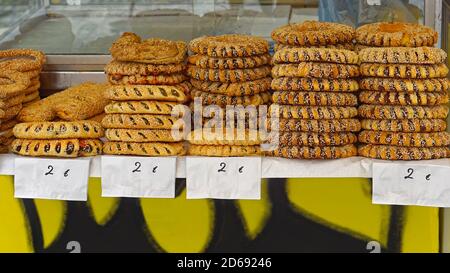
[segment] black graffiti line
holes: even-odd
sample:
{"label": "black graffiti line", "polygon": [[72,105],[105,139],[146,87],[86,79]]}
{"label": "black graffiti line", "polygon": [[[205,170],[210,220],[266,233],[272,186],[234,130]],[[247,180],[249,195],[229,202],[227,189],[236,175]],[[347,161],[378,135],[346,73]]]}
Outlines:
{"label": "black graffiti line", "polygon": [[44,249],[43,232],[40,219],[34,200],[30,199],[21,199],[24,209],[24,216],[27,220],[29,224],[28,228],[30,232],[31,236],[31,241],[33,248],[35,252],[42,252]]}

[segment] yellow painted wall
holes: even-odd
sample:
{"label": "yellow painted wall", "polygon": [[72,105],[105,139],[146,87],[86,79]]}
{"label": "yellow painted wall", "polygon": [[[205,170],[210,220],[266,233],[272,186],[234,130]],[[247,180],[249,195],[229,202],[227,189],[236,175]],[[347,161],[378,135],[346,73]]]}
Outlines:
{"label": "yellow painted wall", "polygon": [[[388,234],[391,206],[373,205],[371,201],[371,185],[368,179],[343,179],[288,179],[286,183],[286,196],[293,209],[299,216],[306,217],[314,222],[356,238],[367,241],[378,241],[385,248],[388,244]],[[205,251],[213,238],[215,218],[218,217],[213,200],[186,200],[184,191],[176,199],[142,199],[138,202],[142,212],[144,227],[148,232],[149,239],[158,251],[169,252],[200,252]],[[9,176],[0,176],[0,252],[34,252],[28,219],[22,200],[13,198],[13,178]],[[405,207],[403,222],[401,252],[437,252],[439,248],[439,221],[438,208]],[[234,201],[249,241],[257,240],[272,214],[273,203],[278,201],[269,199],[268,183],[278,183],[262,181],[262,199],[255,201]],[[68,220],[67,203],[62,201],[42,200],[34,200],[42,232],[44,250],[59,240]],[[115,215],[121,200],[120,198],[101,198],[100,179],[90,179],[88,202],[79,205],[88,207],[89,215],[100,228],[115,220]]]}

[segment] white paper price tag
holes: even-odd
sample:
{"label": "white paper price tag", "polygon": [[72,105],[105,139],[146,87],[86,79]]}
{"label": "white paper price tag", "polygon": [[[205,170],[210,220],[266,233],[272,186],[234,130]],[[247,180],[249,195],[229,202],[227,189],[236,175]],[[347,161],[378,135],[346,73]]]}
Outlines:
{"label": "white paper price tag", "polygon": [[102,196],[107,197],[124,197],[147,198],[175,198],[176,162],[176,157],[139,157],[117,156],[102,156]]}
{"label": "white paper price tag", "polygon": [[15,197],[20,198],[54,199],[58,200],[87,201],[87,188],[89,176],[89,171],[90,159],[57,159],[29,158],[21,157],[15,159],[15,175],[14,179],[15,187]]}
{"label": "white paper price tag", "polygon": [[212,157],[186,157],[187,199],[211,198],[220,199],[260,199],[261,173],[261,157],[232,157],[228,158]]}
{"label": "white paper price tag", "polygon": [[373,203],[378,204],[411,205],[416,205],[440,207],[450,207],[450,167],[428,165],[396,163],[373,163]]}

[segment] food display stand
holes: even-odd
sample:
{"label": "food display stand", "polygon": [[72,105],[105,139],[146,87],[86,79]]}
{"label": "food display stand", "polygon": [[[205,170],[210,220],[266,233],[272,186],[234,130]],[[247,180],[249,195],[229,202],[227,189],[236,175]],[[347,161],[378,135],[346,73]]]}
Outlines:
{"label": "food display stand", "polygon": [[[14,198],[14,177],[18,155],[4,154],[0,158],[0,252],[243,252],[357,252],[368,253],[391,252],[448,252],[450,244],[450,211],[419,200],[416,206],[407,206],[398,199],[395,203],[373,204],[373,164],[391,164],[407,170],[414,166],[450,167],[450,159],[415,162],[389,162],[358,157],[335,160],[293,160],[265,157],[260,162],[261,185],[255,198],[190,198],[186,183],[188,175],[189,158],[179,157],[171,173],[176,177],[174,196],[169,198],[102,197],[101,179],[105,177],[102,156],[96,156],[90,160],[89,179],[85,201],[69,201],[45,199]],[[0,49],[17,48],[31,48],[44,51],[47,56],[47,63],[41,75],[41,96],[46,96],[76,84],[88,81],[105,82],[104,65],[110,61],[109,48],[122,32],[134,32],[144,37],[159,37],[168,39],[189,41],[199,36],[232,33],[242,33],[260,36],[270,40],[270,30],[285,24],[307,20],[322,20],[346,23],[355,26],[380,21],[408,21],[428,25],[437,31],[442,38],[439,45],[448,52],[450,31],[448,19],[450,1],[397,1],[341,0],[330,6],[332,1],[254,1],[151,1],[55,0],[21,1],[0,2]],[[234,166],[238,160],[231,160],[228,166]],[[348,12],[357,6],[355,13]]]}

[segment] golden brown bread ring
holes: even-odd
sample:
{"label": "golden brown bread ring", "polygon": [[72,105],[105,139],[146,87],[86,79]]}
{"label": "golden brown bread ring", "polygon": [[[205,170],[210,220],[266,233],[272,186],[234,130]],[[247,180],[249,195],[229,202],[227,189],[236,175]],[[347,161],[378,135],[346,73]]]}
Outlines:
{"label": "golden brown bread ring", "polygon": [[448,103],[449,99],[447,92],[382,92],[366,91],[362,91],[359,95],[359,99],[360,103],[370,104],[377,105],[390,105],[413,106],[417,105],[424,106],[428,106],[439,105]]}
{"label": "golden brown bread ring", "polygon": [[355,29],[346,25],[335,23],[311,21],[304,21],[306,22],[284,25],[273,30],[271,35],[273,40],[280,44],[308,47],[310,46],[337,44],[349,43],[355,38]]}
{"label": "golden brown bread ring", "polygon": [[[342,50],[358,51],[356,50],[355,49],[355,43],[354,45],[352,40],[351,42],[339,44],[318,45],[316,45],[307,47],[310,48],[325,48]],[[277,44],[274,45],[274,51],[276,52],[283,49],[288,48],[305,48],[301,46],[297,46],[282,44],[277,43]]]}
{"label": "golden brown bread ring", "polygon": [[358,54],[352,51],[348,50],[344,50],[323,48],[286,48],[276,51],[273,57],[273,63],[276,64],[297,63],[308,62],[323,62],[328,63],[351,64],[358,64]]}
{"label": "golden brown bread ring", "polygon": [[24,102],[25,96],[24,94],[20,94],[13,97],[8,98],[6,99],[0,100],[0,109],[5,110],[11,107],[16,105],[21,104]]}
{"label": "golden brown bread ring", "polygon": [[274,78],[272,81],[271,86],[273,90],[284,91],[292,91],[325,92],[356,92],[359,88],[358,81],[353,79],[330,79],[308,78],[301,78],[283,77],[278,78]]}
{"label": "golden brown bread ring", "polygon": [[201,81],[193,79],[189,80],[195,89],[210,93],[219,94],[230,96],[243,96],[254,95],[265,92],[269,91],[271,83],[271,78],[269,77],[258,79],[258,80],[242,82],[234,83],[226,83],[207,81]]}
{"label": "golden brown bread ring", "polygon": [[362,63],[360,66],[360,72],[362,76],[369,77],[380,77],[397,78],[418,79],[441,78],[445,78],[449,71],[445,63],[433,65],[417,65],[395,64],[378,64]]}
{"label": "golden brown bread ring", "polygon": [[363,119],[361,122],[361,127],[366,130],[380,131],[397,132],[414,132],[418,133],[435,132],[441,132],[446,130],[447,124],[445,120],[439,119],[415,119],[393,120],[384,120]]}
{"label": "golden brown bread ring", "polygon": [[398,146],[409,147],[429,147],[450,146],[450,135],[448,132],[426,133],[413,133],[393,132],[371,131],[365,130],[359,133],[359,142],[363,143],[372,144],[377,144]]}
{"label": "golden brown bread ring", "polygon": [[403,79],[381,78],[361,78],[359,85],[361,90],[367,90],[389,92],[446,92],[449,88],[449,82],[447,78],[425,79]]}
{"label": "golden brown bread ring", "polygon": [[341,64],[327,63],[302,62],[298,64],[283,64],[275,65],[272,69],[272,77],[276,78],[281,77],[305,77],[336,79],[347,79],[357,77],[359,76],[359,65],[353,65]]}
{"label": "golden brown bread ring", "polygon": [[349,144],[355,144],[358,140],[357,136],[353,133],[346,132],[334,133],[325,133],[303,132],[271,132],[268,141],[271,143],[277,143],[277,138],[279,144],[281,147],[306,146],[312,147],[335,146],[341,146]]}
{"label": "golden brown bread ring", "polygon": [[404,147],[384,145],[378,145],[366,144],[368,145],[363,145],[358,148],[358,154],[361,156],[371,158],[387,160],[427,160],[443,158],[447,158],[449,155],[449,147]]}
{"label": "golden brown bread ring", "polygon": [[445,119],[449,112],[449,108],[446,106],[432,106],[428,107],[422,106],[395,106],[373,105],[361,105],[358,110],[359,116],[366,119],[428,119]]}
{"label": "golden brown bread ring", "polygon": [[240,105],[247,106],[252,105],[257,106],[266,104],[270,101],[270,97],[271,97],[269,92],[261,93],[251,96],[240,96],[242,97],[234,96],[229,96],[217,94],[213,94],[193,89],[190,96],[194,99],[197,98],[201,98],[203,105],[217,105],[221,107],[225,107],[228,105]]}
{"label": "golden brown bread ring", "polygon": [[[308,132],[328,133],[347,132],[359,132],[361,128],[360,120],[356,119],[351,119],[329,120],[318,120],[296,119],[279,119],[278,129],[281,131]],[[276,130],[278,128],[273,128],[274,124],[269,120],[267,123],[268,127],[272,130]]]}
{"label": "golden brown bread ring", "polygon": [[[214,130],[218,128],[238,129],[242,129],[242,130],[246,129],[253,130],[262,129],[261,127],[265,126],[262,122],[266,121],[261,121],[261,125],[262,124],[259,128],[258,119],[241,118],[239,117],[232,122],[233,121],[228,121],[228,123],[226,119],[221,120],[219,119],[215,119],[208,117],[201,119],[201,125],[203,129],[209,129]],[[260,131],[260,133],[264,133],[262,132]]]}
{"label": "golden brown bread ring", "polygon": [[395,64],[427,64],[431,65],[444,63],[447,57],[447,53],[441,49],[432,47],[416,47],[412,48],[404,47],[382,47],[376,48],[371,47],[364,49],[359,52],[359,58],[361,63]]}
{"label": "golden brown bread ring", "polygon": [[259,67],[270,64],[271,60],[270,54],[263,54],[254,56],[235,58],[217,58],[211,57],[204,55],[193,55],[188,57],[188,63],[189,63],[203,69],[219,69],[223,70],[238,69],[249,69]]}
{"label": "golden brown bread ring", "polygon": [[124,142],[105,142],[103,148],[103,153],[113,155],[130,155],[153,156],[179,156],[187,154],[183,144],[184,143],[172,143],[154,142],[146,143]]}
{"label": "golden brown bread ring", "polygon": [[186,57],[187,51],[187,46],[185,42],[181,41],[173,41],[161,39],[149,39],[143,40],[137,34],[126,32],[121,35],[121,37],[114,42],[110,50],[113,59],[120,61],[127,61],[143,63],[156,64],[154,65],[167,64],[182,63]]}
{"label": "golden brown bread ring", "polygon": [[252,81],[256,80],[270,76],[271,71],[270,66],[263,66],[255,68],[249,69],[235,69],[231,70],[211,69],[204,69],[191,65],[189,65],[186,72],[188,76],[194,79],[204,81],[209,81],[226,83],[231,82],[231,83]]}
{"label": "golden brown bread ring", "polygon": [[17,124],[14,128],[14,134],[17,138],[28,139],[48,139],[83,138],[90,139],[99,138],[104,136],[104,131],[100,123],[93,121],[88,121],[70,122],[62,121],[60,122],[30,122]]}
{"label": "golden brown bread ring", "polygon": [[0,118],[4,120],[8,120],[16,117],[19,113],[23,107],[22,103],[15,105],[10,107],[6,109],[0,109]]}
{"label": "golden brown bread ring", "polygon": [[193,131],[186,137],[190,144],[195,145],[220,145],[243,146],[248,146],[259,145],[263,142],[263,137],[261,137],[261,133],[257,130],[242,129],[242,130],[235,128],[231,130],[227,130],[223,126],[220,131],[216,128],[212,128],[209,130],[206,128],[204,128]]}
{"label": "golden brown bread ring", "polygon": [[176,64],[172,64],[156,65],[143,63],[129,62],[124,62],[113,60],[105,66],[105,73],[109,74],[124,75],[157,75],[166,74],[164,75],[171,74],[180,73],[184,71],[185,67],[183,63]]}
{"label": "golden brown bread ring", "polygon": [[41,65],[38,61],[26,58],[18,58],[16,59],[8,59],[4,61],[0,60],[0,69],[3,69],[16,71],[24,73],[28,72],[32,72],[31,73],[26,75],[39,75],[42,69]]}
{"label": "golden brown bread ring", "polygon": [[40,51],[29,49],[9,49],[0,51],[0,59],[6,59],[4,60],[0,60],[0,70],[10,70],[22,72],[30,71],[35,70],[41,70],[45,62],[45,54]]}
{"label": "golden brown bread ring", "polygon": [[39,82],[39,78],[41,71],[40,69],[36,69],[38,70],[33,70],[22,72],[24,75],[30,79],[30,85],[33,84],[35,84],[38,80]]}
{"label": "golden brown bread ring", "polygon": [[206,55],[212,57],[245,57],[259,55],[268,53],[269,49],[269,43],[264,39],[259,37],[240,34],[225,34],[227,35],[211,36],[203,36],[192,40],[189,44],[189,49],[193,52],[202,55]]}
{"label": "golden brown bread ring", "polygon": [[319,92],[295,92],[281,91],[277,91],[272,94],[272,101],[279,104],[298,105],[321,106],[356,106],[358,102],[357,96],[347,93],[341,93]]}
{"label": "golden brown bread ring", "polygon": [[235,157],[252,156],[256,156],[261,154],[261,150],[259,145],[247,146],[220,145],[190,145],[188,153],[189,155],[198,156],[226,157]]}
{"label": "golden brown bread ring", "polygon": [[22,92],[30,85],[30,79],[24,74],[20,72],[9,70],[0,70],[0,99],[3,99],[15,96]]}
{"label": "golden brown bread ring", "polygon": [[351,144],[343,146],[328,146],[318,147],[302,146],[284,147],[280,147],[272,151],[266,152],[267,156],[282,157],[292,159],[334,159],[351,157],[357,155],[357,150],[356,145]]}
{"label": "golden brown bread ring", "polygon": [[29,103],[29,102],[38,100],[40,99],[40,95],[39,91],[35,91],[37,92],[30,93],[25,95],[23,100],[23,104]]}
{"label": "golden brown bread ring", "polygon": [[276,113],[276,109],[278,106],[278,113],[279,117],[287,119],[315,119],[319,120],[338,119],[344,119],[353,118],[358,115],[358,111],[356,107],[345,107],[323,106],[307,106],[285,105],[272,104],[269,109],[269,116],[273,116],[272,112]]}
{"label": "golden brown bread ring", "polygon": [[433,46],[438,42],[438,33],[431,28],[426,26],[413,23],[394,22],[390,23],[386,22],[380,22],[378,23],[369,24],[359,27],[356,31],[356,39],[357,43],[370,46],[397,47],[410,47]]}
{"label": "golden brown bread ring", "polygon": [[258,126],[260,120],[265,121],[268,105],[261,105],[256,107],[252,105],[250,106],[235,105],[233,106],[221,107],[217,105],[204,105],[202,110],[194,109],[194,103],[191,103],[189,106],[192,112],[194,122],[200,122],[195,115],[202,116],[202,121],[205,123],[209,121],[218,123],[222,121],[224,125],[227,120],[230,124],[233,121],[237,122],[238,121],[245,120],[246,122],[250,121],[252,126]]}
{"label": "golden brown bread ring", "polygon": [[39,81],[37,82],[31,82],[29,86],[27,87],[28,88],[22,91],[24,94],[28,94],[33,93],[37,91],[38,92],[41,85]]}

